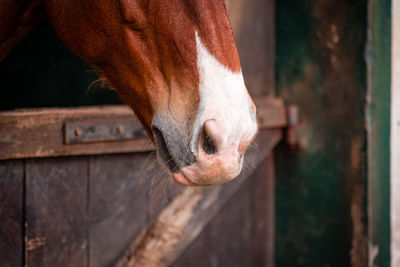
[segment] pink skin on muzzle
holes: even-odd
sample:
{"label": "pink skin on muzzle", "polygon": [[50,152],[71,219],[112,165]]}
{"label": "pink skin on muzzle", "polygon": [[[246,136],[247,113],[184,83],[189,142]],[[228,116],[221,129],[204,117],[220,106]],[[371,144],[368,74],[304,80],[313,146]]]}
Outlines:
{"label": "pink skin on muzzle", "polygon": [[252,140],[242,139],[228,145],[224,145],[224,139],[222,135],[223,131],[216,120],[211,119],[206,121],[203,126],[208,135],[213,141],[216,147],[215,153],[211,154],[207,154],[202,148],[203,138],[200,139],[199,146],[199,153],[195,163],[192,165],[182,168],[179,173],[172,174],[174,180],[179,184],[191,186],[198,186],[214,184],[220,184],[228,181],[236,177],[240,173],[242,166],[242,155]]}

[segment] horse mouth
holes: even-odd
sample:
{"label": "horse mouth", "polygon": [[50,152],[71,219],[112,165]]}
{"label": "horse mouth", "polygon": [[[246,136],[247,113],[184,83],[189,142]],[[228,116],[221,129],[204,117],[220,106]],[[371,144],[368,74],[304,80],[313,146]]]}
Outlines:
{"label": "horse mouth", "polygon": [[164,137],[162,133],[158,128],[153,126],[152,131],[154,132],[156,147],[157,145],[157,151],[159,155],[162,159],[165,164],[172,173],[177,173],[179,172],[179,168],[171,154],[169,150],[166,142]]}
{"label": "horse mouth", "polygon": [[156,146],[157,146],[157,152],[161,158],[164,163],[172,174],[172,179],[179,184],[187,186],[199,186],[199,185],[193,182],[184,175],[181,171],[170,152],[170,151],[164,137],[162,133],[158,128],[153,126],[152,129],[154,133]]}
{"label": "horse mouth", "polygon": [[[157,148],[157,156],[161,165],[167,169],[175,182],[185,186],[205,186],[224,183],[229,181],[238,176],[242,168],[243,162],[243,153],[246,148],[240,148],[240,144],[233,142],[222,149],[218,150],[218,146],[215,140],[211,138],[210,133],[205,131],[199,138],[198,149],[199,153],[196,157],[190,153],[185,155],[181,150],[185,145],[179,137],[169,135],[171,131],[163,131],[158,127],[153,124],[152,128],[155,144]],[[193,156],[193,162],[191,161],[189,156]],[[249,142],[245,140],[246,147]]]}
{"label": "horse mouth", "polygon": [[175,182],[177,182],[179,184],[187,186],[203,186],[205,185],[200,185],[193,182],[185,176],[182,172],[180,172],[172,174],[172,176]]}

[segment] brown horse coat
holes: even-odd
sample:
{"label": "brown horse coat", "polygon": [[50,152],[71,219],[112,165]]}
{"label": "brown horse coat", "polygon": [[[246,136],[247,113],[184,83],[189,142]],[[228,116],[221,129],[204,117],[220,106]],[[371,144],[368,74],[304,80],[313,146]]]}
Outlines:
{"label": "brown horse coat", "polygon": [[131,106],[147,131],[156,143],[159,159],[171,172],[177,182],[189,185],[203,185],[225,182],[237,176],[241,168],[244,151],[256,133],[255,108],[244,84],[238,55],[231,27],[223,0],[35,0],[3,0],[0,5],[0,60],[5,57],[12,47],[35,26],[39,19],[46,17],[61,40],[74,52],[97,68],[126,103]]}

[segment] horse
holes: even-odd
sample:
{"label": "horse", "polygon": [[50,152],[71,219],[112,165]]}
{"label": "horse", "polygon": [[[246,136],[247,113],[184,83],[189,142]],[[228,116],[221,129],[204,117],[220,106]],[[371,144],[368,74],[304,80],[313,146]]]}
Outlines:
{"label": "horse", "polygon": [[238,53],[231,25],[228,17],[224,0],[47,0],[2,0],[0,4],[0,60],[4,59],[13,46],[32,30],[41,19],[46,18],[62,42],[77,55],[95,67],[108,83],[133,110],[155,145],[158,159],[177,183],[189,186],[201,186],[219,184],[229,181],[238,176],[242,169],[244,153],[257,133],[256,108],[245,86]]}

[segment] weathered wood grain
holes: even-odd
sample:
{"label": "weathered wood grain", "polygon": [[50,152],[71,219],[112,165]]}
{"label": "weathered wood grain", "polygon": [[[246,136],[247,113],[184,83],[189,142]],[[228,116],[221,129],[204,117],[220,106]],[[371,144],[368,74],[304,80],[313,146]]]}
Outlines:
{"label": "weathered wood grain", "polygon": [[[170,192],[164,191],[170,188],[167,183],[175,184],[169,176],[159,176],[160,168],[154,153],[136,153],[132,154],[122,154],[102,156],[94,156],[90,157],[89,197],[90,230],[89,234],[90,246],[90,267],[111,266],[130,243],[147,225],[158,214],[160,209],[167,204],[166,195]],[[160,182],[160,178],[166,180]]]}
{"label": "weathered wood grain", "polygon": [[105,153],[144,151],[152,150],[153,146],[147,139],[143,138],[117,142],[102,142],[87,144],[72,144],[68,145],[64,144],[63,128],[65,122],[73,122],[85,120],[115,120],[127,118],[131,119],[134,116],[132,111],[127,107],[123,106],[111,106],[109,107],[75,108],[71,109],[54,109],[32,110],[20,111],[0,112],[0,159],[17,158],[28,158],[70,155],[83,155]]}
{"label": "weathered wood grain", "polygon": [[252,184],[251,203],[252,216],[250,220],[253,222],[252,227],[251,237],[248,241],[249,245],[249,250],[250,256],[248,257],[247,266],[266,266],[271,267],[275,266],[275,249],[274,245],[275,239],[275,180],[274,157],[271,153],[259,166],[253,174],[253,179],[250,180]]}
{"label": "weathered wood grain", "polygon": [[172,265],[174,267],[209,266],[251,267],[254,266],[261,267],[265,266],[272,267],[274,260],[273,250],[274,234],[274,184],[273,162],[272,155],[269,155],[256,169],[229,201],[202,231],[202,232]]}
{"label": "weathered wood grain", "polygon": [[249,241],[251,237],[251,227],[253,223],[251,219],[251,193],[250,180],[254,177],[250,176],[223,206],[220,210],[203,229],[199,235],[183,252],[179,258],[174,262],[173,267],[202,266],[225,266],[236,267],[238,266],[245,267],[248,255]]}
{"label": "weathered wood grain", "polygon": [[238,189],[257,166],[266,157],[281,138],[281,130],[267,130],[260,133],[257,139],[256,145],[247,152],[246,159],[247,171],[232,181],[226,184],[217,186],[196,188],[187,188],[180,194],[176,197],[168,207],[164,209],[155,221],[137,237],[115,266],[119,267],[126,266],[167,266],[171,265],[193,240],[200,234],[202,230],[213,217]]}
{"label": "weathered wood grain", "polygon": [[273,96],[275,92],[275,44],[275,0],[225,0],[229,17],[232,25],[241,61],[244,76],[246,84],[251,95],[255,98],[265,96]]}
{"label": "weathered wood grain", "polygon": [[28,160],[26,165],[26,254],[27,266],[31,267],[40,266],[80,267],[87,266],[88,257],[87,248],[88,244],[87,239],[88,224],[87,203],[87,161],[82,157],[78,158],[68,158],[44,159]]}
{"label": "weathered wood grain", "polygon": [[287,114],[286,109],[284,103],[281,99],[277,98],[261,98],[255,101],[257,108],[257,118],[260,129],[281,128],[287,126]]}
{"label": "weathered wood grain", "polygon": [[10,161],[0,161],[0,266],[5,267],[9,267],[22,266],[23,262],[23,162],[14,160]]}
{"label": "weathered wood grain", "polygon": [[[141,138],[111,142],[99,142],[83,144],[64,144],[63,127],[66,122],[81,122],[93,120],[107,120],[109,121],[134,118],[133,112],[127,106],[108,106],[106,107],[74,108],[68,109],[57,109],[27,110],[0,112],[0,159],[48,157],[74,155],[87,155],[111,153],[120,153],[149,151],[154,150],[154,146],[148,138]],[[258,108],[258,118],[260,128],[276,128],[286,126],[286,114],[283,102],[278,99],[264,98],[256,101]]]}

